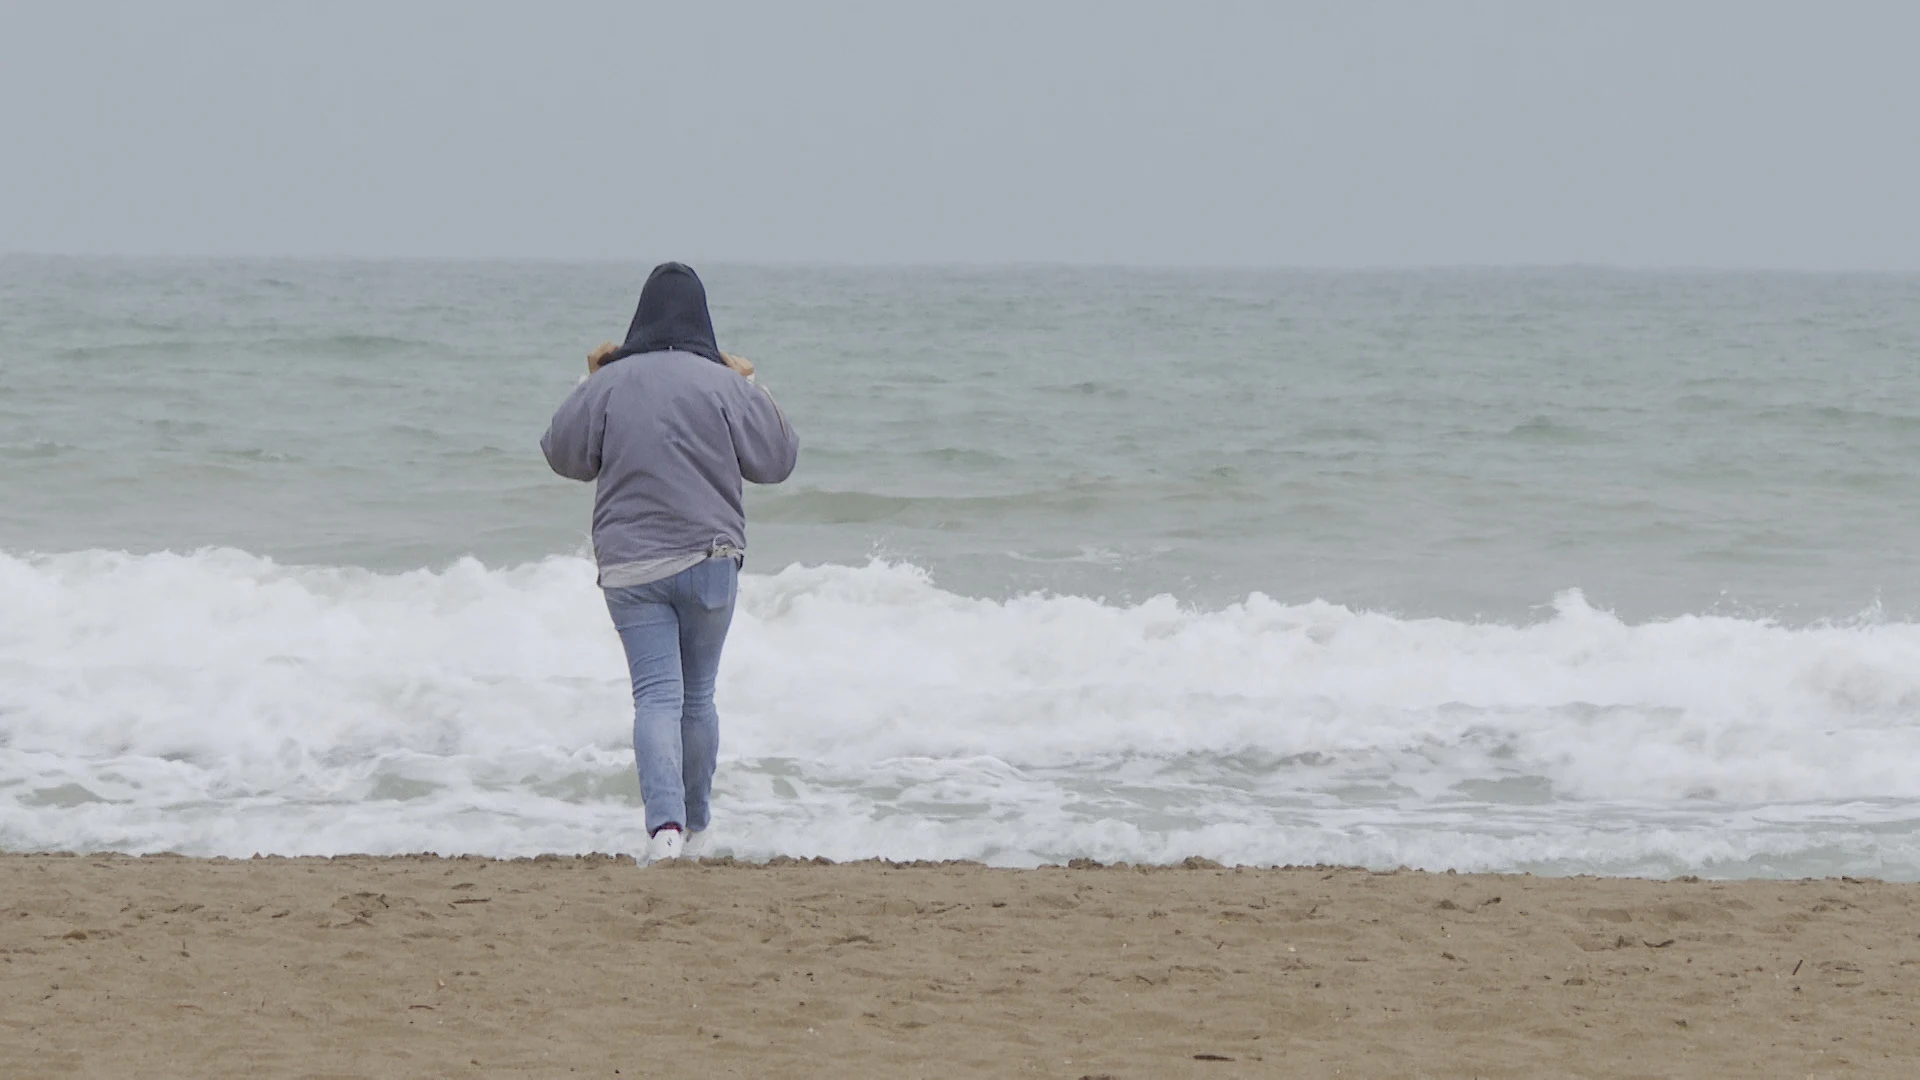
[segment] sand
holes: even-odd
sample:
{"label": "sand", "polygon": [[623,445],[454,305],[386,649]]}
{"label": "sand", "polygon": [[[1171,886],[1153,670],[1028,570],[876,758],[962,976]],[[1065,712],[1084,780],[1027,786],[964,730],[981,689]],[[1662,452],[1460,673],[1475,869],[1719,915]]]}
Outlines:
{"label": "sand", "polygon": [[1848,880],[1719,883],[1370,872],[1350,869],[1074,868],[1009,871],[970,865],[685,865],[648,869],[602,857],[501,861],[423,857],[221,861],[165,857],[0,855],[0,1077],[880,1077],[1909,1077],[1920,1075],[1920,886]]}

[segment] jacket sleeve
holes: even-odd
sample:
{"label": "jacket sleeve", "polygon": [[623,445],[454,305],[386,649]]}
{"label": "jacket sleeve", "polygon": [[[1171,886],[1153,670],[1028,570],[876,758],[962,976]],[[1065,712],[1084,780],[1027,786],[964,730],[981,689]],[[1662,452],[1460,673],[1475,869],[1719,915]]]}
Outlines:
{"label": "jacket sleeve", "polygon": [[598,477],[602,462],[602,449],[605,425],[605,398],[591,378],[580,384],[559,407],[541,441],[541,446],[551,469],[560,476],[581,481],[591,481]]}
{"label": "jacket sleeve", "polygon": [[730,420],[732,439],[743,479],[760,484],[777,484],[787,479],[795,468],[799,447],[798,437],[768,391],[741,378]]}

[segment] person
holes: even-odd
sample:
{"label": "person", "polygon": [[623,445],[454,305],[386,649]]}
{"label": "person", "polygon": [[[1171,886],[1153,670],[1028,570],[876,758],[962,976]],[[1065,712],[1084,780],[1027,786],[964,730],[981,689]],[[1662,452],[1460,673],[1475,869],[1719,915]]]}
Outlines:
{"label": "person", "polygon": [[668,262],[651,271],[623,345],[604,344],[588,355],[588,374],[555,413],[540,445],[552,470],[564,478],[596,482],[592,535],[600,585],[627,658],[634,702],[633,743],[649,838],[648,863],[711,851],[709,800],[719,744],[714,687],[746,550],[742,481],[773,485],[788,478],[797,464],[798,436],[770,395],[753,380],[753,366],[718,350],[703,284],[691,268]]}

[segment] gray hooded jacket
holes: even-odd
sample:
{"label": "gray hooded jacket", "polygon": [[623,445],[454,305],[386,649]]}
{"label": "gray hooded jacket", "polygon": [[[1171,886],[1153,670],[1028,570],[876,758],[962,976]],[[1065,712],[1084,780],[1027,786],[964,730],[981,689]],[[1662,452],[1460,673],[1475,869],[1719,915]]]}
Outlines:
{"label": "gray hooded jacket", "polygon": [[743,552],[746,544],[741,482],[776,484],[790,476],[798,457],[798,438],[769,393],[728,367],[687,351],[658,351],[607,364],[583,381],[558,409],[540,443],[552,470],[565,478],[597,482],[592,531],[600,584],[609,588],[644,584],[715,554]]}

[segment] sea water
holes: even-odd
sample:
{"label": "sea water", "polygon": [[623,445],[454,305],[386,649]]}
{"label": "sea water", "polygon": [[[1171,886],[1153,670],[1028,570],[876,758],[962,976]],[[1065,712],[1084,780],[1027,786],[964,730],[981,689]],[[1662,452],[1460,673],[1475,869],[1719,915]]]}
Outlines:
{"label": "sea water", "polygon": [[[1920,876],[1920,277],[1595,270],[1362,272],[704,266],[723,348],[752,357],[804,440],[791,482],[749,492],[750,552],[718,694],[724,732],[714,814],[720,848],[738,855],[978,859],[1009,866],[1089,858],[1723,876],[1849,874]],[[593,344],[622,334],[644,264],[83,260],[0,258],[0,848],[259,853],[636,851],[642,840],[624,665],[586,554],[590,489],[550,475],[536,441]]]}

